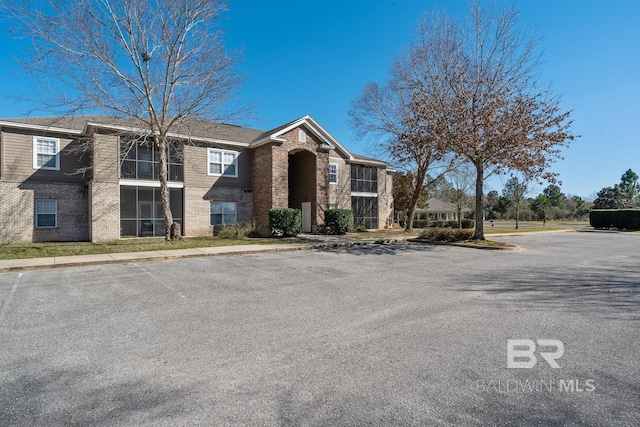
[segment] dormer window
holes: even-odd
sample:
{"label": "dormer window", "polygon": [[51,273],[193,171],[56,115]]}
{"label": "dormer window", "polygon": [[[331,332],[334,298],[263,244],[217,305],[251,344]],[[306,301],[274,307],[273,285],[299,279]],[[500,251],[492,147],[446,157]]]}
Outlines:
{"label": "dormer window", "polygon": [[298,138],[299,142],[305,143],[306,141],[306,132],[302,129],[299,130]]}

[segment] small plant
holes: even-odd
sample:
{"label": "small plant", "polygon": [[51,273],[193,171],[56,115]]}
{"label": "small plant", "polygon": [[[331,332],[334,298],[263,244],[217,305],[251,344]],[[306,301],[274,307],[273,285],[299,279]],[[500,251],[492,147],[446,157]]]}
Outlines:
{"label": "small plant", "polygon": [[354,229],[355,232],[366,232],[366,228],[365,225],[361,224],[358,224]]}
{"label": "small plant", "polygon": [[353,211],[349,209],[330,209],[325,211],[325,219],[326,227],[325,229],[327,234],[332,234],[341,235],[352,231],[354,228]]}
{"label": "small plant", "polygon": [[222,227],[217,233],[216,236],[220,238],[231,239],[243,239],[249,237],[255,237],[257,234],[256,228],[254,224],[240,224],[238,225],[230,225]]}
{"label": "small plant", "polygon": [[301,231],[302,222],[301,219],[301,210],[299,209],[285,208],[287,209],[273,209],[269,210],[269,226],[271,231],[274,236],[293,237],[298,235]]}

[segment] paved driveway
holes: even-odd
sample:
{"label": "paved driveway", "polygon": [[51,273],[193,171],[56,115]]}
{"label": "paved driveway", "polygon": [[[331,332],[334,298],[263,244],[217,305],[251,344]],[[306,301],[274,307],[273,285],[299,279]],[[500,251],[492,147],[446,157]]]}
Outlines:
{"label": "paved driveway", "polygon": [[[498,252],[439,246],[404,245],[207,258],[0,274],[0,425],[169,425],[640,425],[640,234],[561,233],[500,238],[528,249],[521,252]],[[508,339],[531,340],[513,349],[526,356],[507,358]],[[508,361],[531,364],[534,344],[536,365],[528,369],[508,369]],[[561,368],[551,369],[544,356],[556,361]],[[557,342],[545,343],[543,339],[560,341],[565,350],[561,357]]]}

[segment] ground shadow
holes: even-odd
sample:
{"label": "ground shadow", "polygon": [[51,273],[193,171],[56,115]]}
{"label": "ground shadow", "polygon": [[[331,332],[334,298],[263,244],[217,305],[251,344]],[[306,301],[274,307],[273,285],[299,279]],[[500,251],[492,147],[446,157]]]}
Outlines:
{"label": "ground shadow", "polygon": [[188,390],[165,385],[160,387],[154,379],[134,378],[115,383],[107,372],[99,378],[96,372],[80,369],[58,369],[47,366],[45,361],[29,360],[11,368],[11,372],[19,372],[11,377],[5,372],[0,390],[0,425],[7,426],[61,425],[96,426],[105,426],[144,423],[157,424],[185,414]]}
{"label": "ground shadow", "polygon": [[318,249],[327,253],[346,253],[359,256],[388,255],[396,255],[409,252],[431,252],[435,250],[435,246],[407,243],[379,244],[369,244],[365,245],[356,243],[348,246],[337,246],[333,247],[329,246]]}
{"label": "ground shadow", "polygon": [[469,275],[461,283],[460,292],[475,292],[480,291],[496,297],[495,304],[504,304],[505,300],[509,303],[523,305],[529,310],[539,310],[560,309],[575,313],[583,313],[597,314],[608,318],[615,319],[623,317],[628,320],[640,320],[640,266],[620,265],[616,268],[608,268],[569,266],[562,268],[553,268],[543,271],[535,271],[523,268],[512,268],[504,271],[484,272]]}

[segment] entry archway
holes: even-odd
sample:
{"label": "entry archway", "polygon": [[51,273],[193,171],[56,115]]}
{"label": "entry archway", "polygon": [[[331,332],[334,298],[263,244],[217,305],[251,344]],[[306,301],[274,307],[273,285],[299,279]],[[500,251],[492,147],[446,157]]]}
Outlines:
{"label": "entry archway", "polygon": [[314,226],[316,226],[313,213],[317,202],[316,199],[316,155],[310,151],[304,150],[295,150],[288,153],[288,167],[289,207],[302,210],[302,232],[311,232]]}

